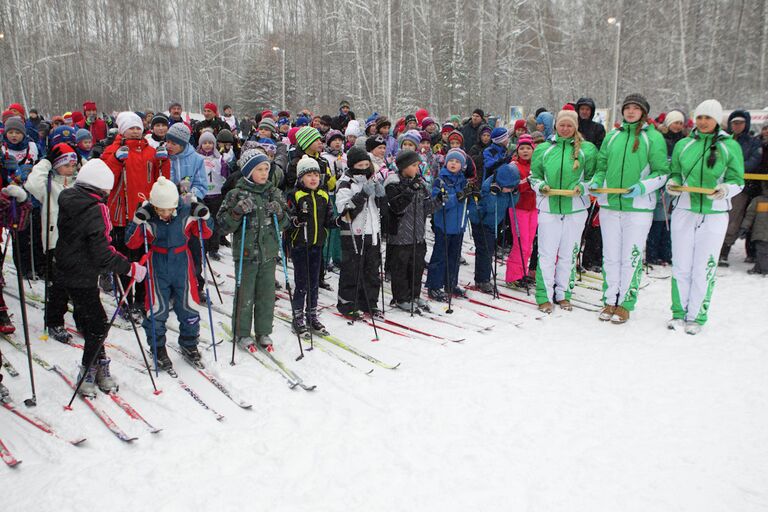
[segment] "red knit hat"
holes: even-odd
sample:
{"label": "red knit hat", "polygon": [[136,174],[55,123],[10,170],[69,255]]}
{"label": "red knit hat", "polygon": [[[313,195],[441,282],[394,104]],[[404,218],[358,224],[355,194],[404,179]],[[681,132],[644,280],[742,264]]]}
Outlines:
{"label": "red knit hat", "polygon": [[77,155],[72,147],[65,143],[59,143],[54,146],[54,148],[59,150],[60,154],[54,161],[52,164],[53,169],[57,169],[60,166],[77,162]]}
{"label": "red knit hat", "polygon": [[212,110],[217,117],[218,115],[218,108],[216,104],[212,102],[209,102],[204,105],[204,110],[207,109]]}
{"label": "red knit hat", "polygon": [[573,104],[571,103],[566,103],[562,108],[561,110],[565,110],[574,111],[576,110]]}
{"label": "red knit hat", "polygon": [[72,113],[72,117],[73,123],[77,124],[78,123],[84,120],[85,118],[83,113],[79,111],[76,111]]}
{"label": "red knit hat", "polygon": [[2,123],[5,123],[8,118],[16,116],[16,114],[12,111],[9,109],[7,109],[2,111],[1,117],[2,119]]}
{"label": "red knit hat", "polygon": [[464,141],[463,134],[456,130],[454,130],[449,134],[448,139],[449,144],[453,139],[458,139],[463,146]]}
{"label": "red knit hat", "polygon": [[289,131],[287,135],[288,138],[291,143],[291,144],[295,146],[297,142],[296,135],[299,130],[300,130],[300,127],[292,127]]}
{"label": "red knit hat", "polygon": [[23,106],[19,103],[13,103],[8,106],[8,110],[15,110],[20,114],[22,118],[25,118],[25,110]]}
{"label": "red knit hat", "polygon": [[261,112],[261,117],[263,120],[266,116],[267,117],[274,119],[275,116],[271,110],[265,110]]}
{"label": "red knit hat", "polygon": [[415,117],[417,118],[419,125],[422,125],[423,120],[428,117],[429,117],[429,113],[427,109],[420,109],[415,112]]}
{"label": "red knit hat", "polygon": [[532,147],[533,149],[536,146],[531,136],[527,134],[522,134],[519,138],[517,142],[517,146],[515,147],[519,148],[522,145],[528,145]]}
{"label": "red knit hat", "polygon": [[449,123],[445,123],[447,124],[444,124],[441,130],[441,134],[449,133],[453,131],[455,129],[453,125]]}
{"label": "red knit hat", "polygon": [[526,119],[519,119],[515,121],[513,131],[515,132],[519,129],[525,129],[527,133],[527,124],[525,120]]}
{"label": "red knit hat", "polygon": [[83,110],[84,112],[90,110],[97,110],[96,102],[92,101],[85,101],[83,104]]}

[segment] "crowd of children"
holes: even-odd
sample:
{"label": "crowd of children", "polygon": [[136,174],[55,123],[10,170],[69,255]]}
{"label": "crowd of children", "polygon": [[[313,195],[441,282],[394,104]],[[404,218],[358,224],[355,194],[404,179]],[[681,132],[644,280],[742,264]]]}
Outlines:
{"label": "crowd of children", "polygon": [[[121,316],[144,327],[149,352],[163,369],[172,368],[166,347],[166,322],[172,309],[180,322],[179,346],[187,359],[199,365],[198,341],[200,317],[193,303],[201,304],[205,259],[219,260],[221,245],[232,247],[236,287],[232,313],[234,342],[246,350],[270,349],[278,260],[288,257],[293,266],[292,325],[297,335],[328,334],[318,314],[318,288],[332,289],[325,273],[339,271],[336,309],[349,319],[382,315],[379,293],[385,279],[392,281],[392,307],[412,314],[430,310],[429,303],[467,296],[458,279],[467,224],[475,247],[474,289],[496,295],[499,280],[519,289],[533,286],[540,311],[570,310],[576,269],[598,267],[604,276],[600,320],[624,324],[636,308],[644,263],[672,266],[672,317],[667,326],[695,335],[706,322],[718,263],[724,265],[736,237],[746,238],[755,273],[768,274],[768,190],[765,182],[744,182],[744,172],[768,172],[768,129],[761,140],[749,137],[749,113],[735,110],[723,127],[723,109],[715,99],[701,102],[690,119],[678,109],[652,119],[650,103],[640,94],[629,94],[621,104],[620,119],[609,133],[592,119],[596,105],[589,97],[567,104],[553,114],[541,108],[528,120],[516,120],[512,128],[493,125],[478,108],[465,123],[456,115],[440,126],[424,109],[395,121],[377,113],[360,122],[344,100],[336,117],[266,111],[240,121],[226,105],[221,116],[215,103],[204,104],[204,120],[194,123],[181,117],[181,104],[171,103],[167,113],[122,112],[115,116],[98,115],[95,103],[87,101],[77,115],[29,124],[23,106],[13,103],[2,114],[0,222],[12,240],[17,271],[30,280],[42,275],[47,282],[46,329],[59,342],[71,341],[63,320],[69,302],[86,341],[81,370],[83,394],[116,387],[102,343],[107,326],[101,292],[127,297]],[[15,331],[0,292],[0,333]],[[504,276],[497,276],[497,253],[507,258]],[[420,289],[426,268],[426,295]]]}

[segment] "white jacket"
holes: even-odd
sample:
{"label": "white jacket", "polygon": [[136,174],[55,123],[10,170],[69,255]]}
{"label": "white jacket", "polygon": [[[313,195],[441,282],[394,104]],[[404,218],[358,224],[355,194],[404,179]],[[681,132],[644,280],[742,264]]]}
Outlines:
{"label": "white jacket", "polygon": [[[48,226],[50,239],[48,241],[50,249],[55,249],[58,237],[58,232],[57,223],[59,207],[58,206],[58,199],[60,194],[64,189],[69,188],[75,184],[75,176],[67,177],[62,176],[51,170],[51,165],[50,161],[43,159],[34,166],[24,186],[24,188],[38,200],[42,204],[41,211],[42,226]],[[51,196],[49,206],[47,203],[47,183],[49,172],[51,175]],[[46,235],[45,231],[41,236],[44,251],[46,247]],[[51,222],[48,224],[47,210],[50,206]]]}
{"label": "white jacket", "polygon": [[[353,176],[345,172],[337,182],[336,189],[336,206],[341,218],[339,223],[341,230],[340,234],[344,236],[355,235],[372,235],[373,246],[377,244],[381,230],[380,223],[380,211],[374,194],[367,197],[363,203],[356,204],[355,197],[361,192],[363,185],[367,180],[364,175]],[[351,224],[346,221],[354,214]],[[383,186],[379,183],[375,184],[381,188],[383,194]]]}

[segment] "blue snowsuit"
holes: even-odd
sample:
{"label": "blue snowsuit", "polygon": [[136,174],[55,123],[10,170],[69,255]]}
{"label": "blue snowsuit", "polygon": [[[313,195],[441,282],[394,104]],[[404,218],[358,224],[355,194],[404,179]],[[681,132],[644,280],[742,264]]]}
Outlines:
{"label": "blue snowsuit", "polygon": [[[464,217],[467,199],[458,202],[457,194],[462,191],[467,184],[467,180],[463,172],[451,173],[447,168],[443,167],[432,185],[432,197],[436,197],[443,187],[445,191],[445,206],[434,213],[433,220],[433,230],[435,234],[435,242],[428,267],[427,280],[427,289],[436,290],[445,287],[446,275],[450,276],[449,290],[453,290],[457,286],[459,257],[466,221]],[[447,244],[447,262],[446,260],[446,240]]]}
{"label": "blue snowsuit", "polygon": [[[149,244],[150,266],[149,285],[145,286],[146,291],[145,306],[148,312],[150,308],[150,290],[154,291],[153,306],[157,347],[166,346],[166,324],[171,307],[176,314],[179,324],[179,345],[185,347],[196,346],[198,341],[200,317],[197,310],[190,306],[190,298],[200,305],[200,301],[192,256],[188,243],[191,238],[199,238],[198,220],[190,217],[190,207],[180,203],[176,215],[167,222],[160,219],[154,211],[147,223],[147,236]],[[126,231],[127,246],[133,250],[144,246],[143,228],[131,222]],[[142,323],[150,348],[152,344],[152,324],[149,315]],[[212,235],[211,222],[209,218],[203,225],[203,238],[207,239]]]}

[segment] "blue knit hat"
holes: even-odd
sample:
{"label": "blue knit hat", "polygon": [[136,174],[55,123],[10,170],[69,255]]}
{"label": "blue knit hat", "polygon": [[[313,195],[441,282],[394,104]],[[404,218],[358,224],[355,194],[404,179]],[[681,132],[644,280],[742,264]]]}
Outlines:
{"label": "blue knit hat", "polygon": [[171,126],[166,134],[166,140],[174,142],[184,148],[188,145],[191,135],[190,129],[182,122],[176,122]]}
{"label": "blue knit hat", "polygon": [[60,143],[66,143],[71,146],[75,146],[77,142],[76,139],[76,131],[71,127],[64,125],[58,127],[54,129],[50,136],[50,148]]}
{"label": "blue knit hat", "polygon": [[416,130],[409,130],[399,137],[398,144],[399,148],[402,148],[402,146],[405,141],[409,141],[413,143],[417,148],[421,141],[421,137],[420,133]]}
{"label": "blue knit hat", "polygon": [[491,132],[491,138],[493,142],[499,144],[504,142],[508,137],[508,130],[503,127],[495,127]]}
{"label": "blue knit hat", "polygon": [[253,170],[262,163],[269,163],[268,157],[261,151],[254,149],[252,149],[244,152],[241,156],[238,162],[241,172],[245,178],[249,178]]}
{"label": "blue knit hat", "polygon": [[80,128],[76,133],[76,141],[78,144],[82,141],[87,140],[92,140],[92,137],[91,132],[84,128]]}
{"label": "blue knit hat", "polygon": [[498,185],[503,188],[509,188],[517,186],[520,181],[520,175],[517,166],[513,164],[502,164],[497,170],[495,180]]}
{"label": "blue knit hat", "polygon": [[462,170],[466,168],[466,157],[464,152],[457,148],[450,150],[446,155],[445,160],[446,164],[449,160],[454,159],[458,160],[460,162]]}

